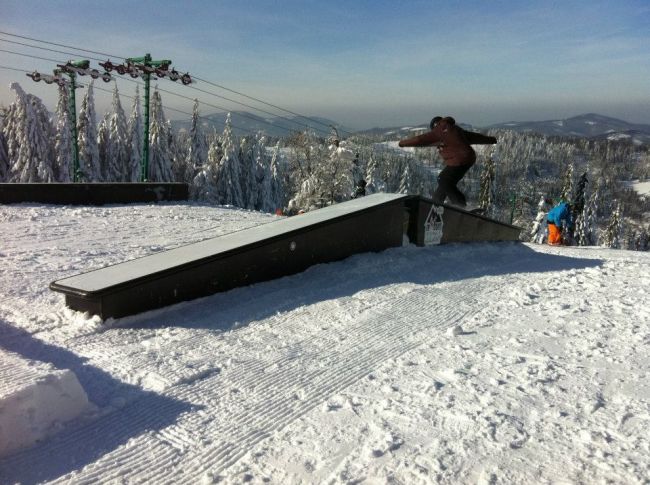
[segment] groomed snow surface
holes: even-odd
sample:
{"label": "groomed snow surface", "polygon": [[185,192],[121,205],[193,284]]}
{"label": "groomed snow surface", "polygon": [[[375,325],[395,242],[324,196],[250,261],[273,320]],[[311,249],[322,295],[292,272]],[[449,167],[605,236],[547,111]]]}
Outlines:
{"label": "groomed snow surface", "polygon": [[563,248],[511,243],[451,245],[426,248],[407,246],[310,268],[304,273],[131,317],[106,322],[66,309],[63,296],[47,289],[52,280],[275,220],[273,215],[188,204],[161,204],[98,207],[0,206],[0,482],[141,483],[580,483],[646,483],[650,472],[650,254],[594,248]]}

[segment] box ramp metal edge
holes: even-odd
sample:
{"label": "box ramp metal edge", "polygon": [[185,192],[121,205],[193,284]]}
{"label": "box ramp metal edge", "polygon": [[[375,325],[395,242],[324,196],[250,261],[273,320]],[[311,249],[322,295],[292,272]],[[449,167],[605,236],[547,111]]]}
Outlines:
{"label": "box ramp metal edge", "polygon": [[300,272],[315,264],[340,260],[357,253],[379,251],[391,247],[401,246],[409,216],[404,205],[409,196],[400,194],[374,194],[368,196],[170,250],[55,281],[50,284],[51,289],[65,294],[66,305],[72,309],[96,314],[103,318],[126,316],[227,290]]}

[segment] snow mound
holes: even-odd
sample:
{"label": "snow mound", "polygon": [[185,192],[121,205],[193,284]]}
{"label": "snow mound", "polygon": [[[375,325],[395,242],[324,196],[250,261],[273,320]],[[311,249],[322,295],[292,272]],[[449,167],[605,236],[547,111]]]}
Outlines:
{"label": "snow mound", "polygon": [[59,370],[48,364],[22,358],[16,354],[0,350],[0,425],[0,457],[22,448],[25,448],[61,429],[62,424],[77,417],[89,409],[90,405],[86,394],[73,372],[69,370]]}

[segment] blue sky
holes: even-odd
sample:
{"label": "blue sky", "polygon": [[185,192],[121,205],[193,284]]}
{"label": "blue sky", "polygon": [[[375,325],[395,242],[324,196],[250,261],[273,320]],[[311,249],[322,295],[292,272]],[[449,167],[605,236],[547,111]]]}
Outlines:
{"label": "blue sky", "polygon": [[[226,1],[62,1],[2,0],[1,31],[122,56],[140,56],[149,51],[155,59],[170,58],[178,69],[302,114],[325,116],[353,128],[426,123],[434,114],[450,114],[464,122],[482,125],[505,121],[554,119],[592,112],[650,124],[650,3],[646,0],[596,1],[383,1],[296,1],[246,0]],[[18,79],[26,90],[43,98],[48,106],[55,107],[55,88],[34,82],[19,72],[0,69],[0,103],[11,103],[10,81]],[[0,52],[0,65],[48,73],[53,63]],[[161,80],[159,87],[233,110],[249,109]],[[5,40],[34,43],[0,34],[0,48],[64,61],[68,56],[12,44]],[[163,93],[164,105],[191,113],[191,101]],[[109,102],[110,94],[99,91],[96,98],[100,113]],[[125,96],[133,94],[134,83],[119,80],[118,87]],[[205,84],[195,85],[199,88],[233,98],[237,96]],[[202,115],[217,109],[201,106]],[[168,110],[167,117],[185,117]]]}

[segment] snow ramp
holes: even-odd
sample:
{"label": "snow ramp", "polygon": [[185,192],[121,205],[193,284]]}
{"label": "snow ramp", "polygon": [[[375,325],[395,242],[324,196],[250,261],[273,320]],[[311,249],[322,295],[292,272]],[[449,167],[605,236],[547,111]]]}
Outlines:
{"label": "snow ramp", "polygon": [[98,315],[102,318],[121,317],[300,272],[315,264],[337,261],[358,253],[379,251],[411,241],[420,246],[452,242],[518,240],[519,229],[481,216],[447,206],[437,208],[431,201],[415,196],[381,193],[360,198],[207,240],[55,281],[50,284],[51,289],[65,294],[66,305],[72,309]]}

